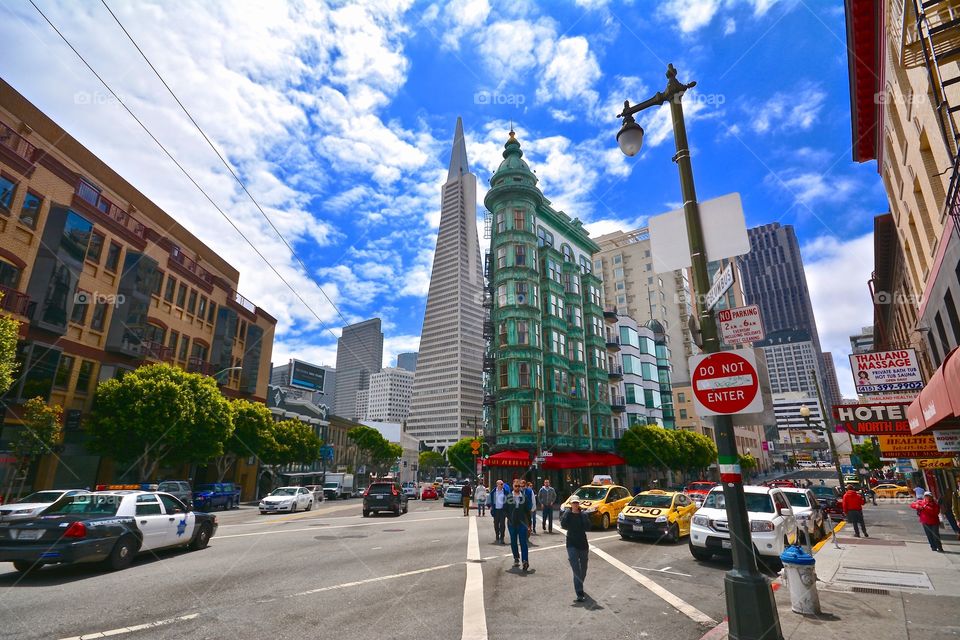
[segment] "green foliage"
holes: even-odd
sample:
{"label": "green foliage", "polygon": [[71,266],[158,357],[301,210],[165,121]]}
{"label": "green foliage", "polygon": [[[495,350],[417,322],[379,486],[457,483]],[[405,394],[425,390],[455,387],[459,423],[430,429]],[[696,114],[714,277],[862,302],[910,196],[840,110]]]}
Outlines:
{"label": "green foliage", "polygon": [[751,454],[740,454],[739,457],[739,462],[741,469],[741,471],[746,472],[754,470],[758,467],[758,462],[756,458]]}
{"label": "green foliage", "polygon": [[865,465],[872,470],[882,469],[883,465],[876,449],[871,442],[862,444],[854,444],[852,450],[854,455],[860,458],[861,465]]}
{"label": "green foliage", "polygon": [[233,431],[224,444],[224,453],[217,458],[218,479],[222,481],[230,467],[239,459],[251,456],[260,456],[263,449],[269,446],[273,438],[273,431],[274,421],[271,411],[262,403],[254,402],[238,398],[229,401],[232,417]]}
{"label": "green foliage", "polygon": [[309,464],[317,460],[322,442],[310,425],[298,420],[292,419],[274,423],[272,427],[270,436],[261,440],[261,460],[267,465]]}
{"label": "green foliage", "polygon": [[385,439],[379,431],[371,427],[359,425],[348,430],[347,435],[357,446],[359,452],[363,454],[372,468],[374,473],[382,474],[389,470],[403,454],[403,450],[400,445],[391,443]]}
{"label": "green foliage", "polygon": [[704,470],[717,461],[718,453],[717,446],[710,437],[693,431],[683,430],[674,430],[666,432],[674,439],[677,448],[678,456],[676,469],[689,470]]}
{"label": "green foliage", "polygon": [[459,471],[463,476],[472,476],[476,475],[476,458],[473,454],[473,450],[471,444],[474,438],[470,437],[462,439],[450,446],[446,450],[446,456],[449,464]]}
{"label": "green foliage", "polygon": [[204,463],[224,454],[224,443],[231,435],[233,428],[230,405],[220,392],[214,378],[187,372],[168,364],[155,364],[141,367],[119,379],[106,380],[97,387],[93,410],[86,427],[90,435],[89,448],[95,453],[112,457],[120,462],[139,466],[140,480],[151,480],[161,464]]}
{"label": "green foliage", "polygon": [[18,430],[11,441],[11,450],[21,464],[29,463],[32,459],[52,452],[53,447],[59,444],[62,432],[61,425],[63,414],[62,408],[58,405],[48,406],[45,400],[41,397],[36,397],[29,400],[24,404],[23,423],[23,428]]}
{"label": "green foliage", "polygon": [[[20,322],[8,314],[0,313],[0,394],[6,393],[12,385],[14,380],[14,375],[18,366],[16,359],[16,350],[19,334]],[[0,294],[0,301],[2,301],[2,294]]]}
{"label": "green foliage", "polygon": [[419,454],[418,466],[421,471],[435,470],[438,468],[445,466],[446,462],[442,454],[434,451],[426,451]]}
{"label": "green foliage", "polygon": [[685,470],[705,469],[717,460],[717,449],[715,444],[708,436],[685,430],[668,430],[658,426],[647,426],[635,425],[625,432],[619,443],[619,450],[629,465],[642,468]]}

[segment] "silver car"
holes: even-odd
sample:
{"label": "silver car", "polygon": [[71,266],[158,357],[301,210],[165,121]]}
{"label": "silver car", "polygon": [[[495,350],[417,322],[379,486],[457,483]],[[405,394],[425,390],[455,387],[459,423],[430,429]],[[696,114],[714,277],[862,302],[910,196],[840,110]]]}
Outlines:
{"label": "silver car", "polygon": [[89,493],[87,490],[76,489],[72,490],[45,490],[32,493],[17,501],[0,507],[0,521],[5,522],[33,518],[62,497],[85,493]]}

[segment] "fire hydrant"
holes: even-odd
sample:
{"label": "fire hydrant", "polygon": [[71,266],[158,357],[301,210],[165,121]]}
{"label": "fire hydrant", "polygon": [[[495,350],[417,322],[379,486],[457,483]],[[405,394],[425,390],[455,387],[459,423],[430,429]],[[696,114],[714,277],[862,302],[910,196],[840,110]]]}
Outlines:
{"label": "fire hydrant", "polygon": [[789,590],[793,612],[803,614],[821,614],[820,605],[816,582],[815,560],[813,556],[807,553],[798,545],[791,545],[780,556],[784,569],[784,579]]}

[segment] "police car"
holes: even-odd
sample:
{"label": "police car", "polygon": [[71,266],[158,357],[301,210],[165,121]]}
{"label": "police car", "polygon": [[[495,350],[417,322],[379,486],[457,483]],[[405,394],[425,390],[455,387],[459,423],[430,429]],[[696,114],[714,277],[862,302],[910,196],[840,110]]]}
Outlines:
{"label": "police car", "polygon": [[12,562],[17,571],[26,572],[46,564],[66,564],[102,561],[109,569],[118,570],[128,567],[137,553],[177,547],[188,547],[195,550],[205,548],[219,526],[215,515],[190,511],[181,501],[166,493],[134,490],[115,490],[65,496],[46,509],[37,517],[22,521],[0,524],[0,562]]}
{"label": "police car", "polygon": [[680,492],[670,492],[659,490],[648,490],[640,493],[634,497],[620,513],[617,520],[618,531],[623,539],[645,536],[665,537],[675,543],[682,537],[689,534],[691,520],[697,507],[691,498]]}

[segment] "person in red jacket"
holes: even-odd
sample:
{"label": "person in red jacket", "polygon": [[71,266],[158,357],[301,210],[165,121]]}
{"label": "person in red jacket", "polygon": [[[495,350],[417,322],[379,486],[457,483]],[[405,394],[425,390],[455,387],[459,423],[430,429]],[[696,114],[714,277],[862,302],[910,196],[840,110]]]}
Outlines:
{"label": "person in red jacket", "polygon": [[940,508],[936,500],[934,500],[932,493],[928,491],[923,494],[923,498],[911,504],[911,508],[917,511],[919,519],[932,550],[936,552],[943,552],[943,548],[939,530],[940,522],[939,518]]}
{"label": "person in red jacket", "polygon": [[855,537],[860,537],[860,531],[862,527],[863,537],[869,537],[863,516],[862,509],[865,503],[863,497],[856,491],[852,487],[848,486],[841,500],[841,505],[845,515],[846,520],[853,525],[855,533]]}

